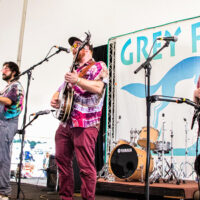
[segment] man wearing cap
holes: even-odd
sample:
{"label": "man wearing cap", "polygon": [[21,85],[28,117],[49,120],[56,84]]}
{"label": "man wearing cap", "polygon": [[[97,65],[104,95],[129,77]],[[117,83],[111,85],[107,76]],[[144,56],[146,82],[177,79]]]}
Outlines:
{"label": "man wearing cap", "polygon": [[[88,43],[79,53],[77,59],[77,69],[71,73],[69,72],[65,74],[65,79],[74,90],[73,104],[70,116],[66,122],[61,122],[56,132],[55,140],[56,146],[56,160],[59,172],[59,194],[62,200],[69,200],[73,199],[74,186],[72,162],[74,154],[75,153],[80,172],[80,176],[82,184],[81,187],[81,195],[84,200],[94,200],[95,198],[96,179],[95,156],[95,146],[99,130],[106,85],[108,81],[108,73],[106,65],[103,61],[95,62],[92,56],[93,50],[92,45]],[[80,39],[72,36],[68,41],[72,49],[73,56],[75,56],[79,47],[84,42]],[[63,86],[61,86],[52,97],[51,106],[58,109],[60,105],[59,98],[59,94]],[[83,76],[80,76],[81,72]]]}

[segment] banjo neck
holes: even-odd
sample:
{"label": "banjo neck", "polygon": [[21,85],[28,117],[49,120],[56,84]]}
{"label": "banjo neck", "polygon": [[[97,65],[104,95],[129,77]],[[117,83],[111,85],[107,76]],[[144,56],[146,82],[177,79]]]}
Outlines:
{"label": "banjo neck", "polygon": [[[57,110],[56,115],[57,118],[62,121],[66,121],[68,119],[70,115],[73,102],[73,88],[68,86],[69,83],[65,81],[65,84],[63,88],[62,93],[60,93],[60,108]],[[88,45],[91,35],[86,33],[87,35],[86,39],[82,43],[78,49],[74,57],[73,62],[70,68],[70,72],[72,73],[76,65],[77,59],[80,51],[84,48],[87,43]]]}
{"label": "banjo neck", "polygon": [[[85,40],[85,42],[84,40],[78,49],[73,60],[73,62],[71,66],[69,71],[71,72],[69,73],[72,73],[76,65],[78,56],[80,52],[85,46],[87,43],[88,45],[91,35],[89,34],[87,34],[87,36]],[[64,93],[67,93],[68,89],[68,82],[66,82],[65,86]]]}

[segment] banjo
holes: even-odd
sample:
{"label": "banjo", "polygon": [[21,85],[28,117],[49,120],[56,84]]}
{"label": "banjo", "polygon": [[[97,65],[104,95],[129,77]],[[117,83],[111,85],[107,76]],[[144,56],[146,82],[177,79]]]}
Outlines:
{"label": "banjo", "polygon": [[[67,120],[69,118],[71,111],[71,110],[73,103],[73,96],[74,92],[73,88],[68,86],[68,82],[65,81],[64,85],[62,89],[59,94],[59,99],[60,105],[58,109],[56,110],[55,117],[59,120],[63,122]],[[88,44],[90,40],[91,35],[88,31],[86,38],[82,43],[80,47],[79,47],[74,59],[71,67],[70,68],[70,72],[73,72],[74,69],[76,64],[77,58],[79,54],[80,51],[84,48],[86,44]]]}

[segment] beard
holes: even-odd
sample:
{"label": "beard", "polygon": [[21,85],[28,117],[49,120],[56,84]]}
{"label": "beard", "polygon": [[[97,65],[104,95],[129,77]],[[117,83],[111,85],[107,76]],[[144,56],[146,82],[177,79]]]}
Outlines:
{"label": "beard", "polygon": [[81,62],[83,57],[85,56],[85,51],[83,50],[82,49],[79,53],[78,57],[77,58],[77,62]]}
{"label": "beard", "polygon": [[3,74],[2,77],[3,80],[6,81],[10,80],[12,76],[12,72],[10,75],[7,75]]}

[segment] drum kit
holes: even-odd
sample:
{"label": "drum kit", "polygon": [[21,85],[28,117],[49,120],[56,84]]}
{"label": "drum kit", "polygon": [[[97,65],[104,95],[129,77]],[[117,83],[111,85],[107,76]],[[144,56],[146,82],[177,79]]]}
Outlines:
{"label": "drum kit", "polygon": [[[146,160],[147,152],[146,154],[147,134],[147,127],[143,127],[141,131],[130,129],[130,142],[123,140],[119,140],[114,147],[111,152],[108,160],[107,167],[103,169],[104,171],[104,178],[110,181],[118,180],[121,181],[139,181],[144,182],[146,169]],[[164,137],[165,127],[165,123],[163,120],[162,131],[162,140],[158,142],[159,135],[159,131],[151,126],[150,129],[150,149],[153,155],[157,155],[157,158],[155,162],[153,157],[154,156],[150,155],[150,161],[149,172],[150,176],[149,179],[150,183],[159,182],[161,178],[163,182],[168,182],[175,179],[177,184],[181,183],[179,177],[186,178],[186,174],[183,166],[190,163],[182,163],[182,170],[178,169],[175,162],[173,154],[173,138],[174,134],[171,128],[170,133],[171,141],[165,141]],[[170,163],[165,157],[165,155],[170,153],[171,155]],[[192,174],[194,171],[192,168]]]}
{"label": "drum kit", "polygon": [[[119,140],[115,147],[112,151],[108,162],[109,168],[109,172],[113,174],[117,180],[124,180],[128,181],[137,180],[144,182],[146,167],[146,156],[147,156],[145,148],[146,148],[147,134],[147,128],[143,127],[141,131],[139,131],[131,129],[130,134],[130,142],[129,142],[125,140]],[[160,150],[155,148],[158,146],[158,145],[156,141],[159,135],[159,131],[151,127],[150,130],[150,149],[153,150]],[[149,171],[151,174],[154,170],[154,160],[152,156],[150,158],[150,164]],[[139,144],[141,148],[138,147]]]}

